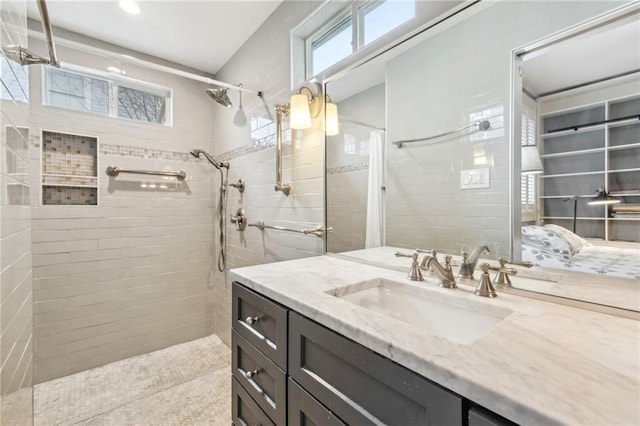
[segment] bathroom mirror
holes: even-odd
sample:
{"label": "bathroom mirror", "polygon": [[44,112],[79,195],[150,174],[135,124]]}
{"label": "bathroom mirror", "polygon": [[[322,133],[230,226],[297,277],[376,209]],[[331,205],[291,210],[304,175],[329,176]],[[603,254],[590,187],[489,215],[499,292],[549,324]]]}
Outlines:
{"label": "bathroom mirror", "polygon": [[[609,206],[589,206],[600,186],[617,196],[628,207],[640,202],[640,124],[632,122],[640,116],[638,5],[625,7],[623,2],[581,2],[579,8],[570,2],[482,2],[326,83],[326,91],[339,108],[340,133],[326,138],[327,226],[334,229],[327,236],[327,252],[359,256],[357,250],[379,246],[432,249],[456,255],[486,243],[490,251],[484,258],[530,259],[539,265],[521,274],[546,278],[548,285],[522,285],[522,289],[638,311],[639,258],[640,220],[632,211],[614,210]],[[521,146],[532,143],[539,149],[543,174],[521,174]],[[550,241],[563,230],[573,231],[573,207],[577,199],[576,234],[587,239],[588,248],[565,247],[568,243],[585,244],[560,233],[563,242]],[[608,275],[606,284],[558,286],[556,280],[581,282],[582,273]],[[576,134],[603,136],[583,153],[572,153]],[[612,251],[626,249],[628,265],[620,265],[621,274],[609,270]],[[530,244],[533,240],[560,256],[555,264],[539,262],[548,255]],[[588,253],[580,268],[574,268],[571,250]],[[607,57],[592,55],[583,46],[600,46]],[[564,136],[563,151],[546,141]],[[378,258],[379,264],[398,265],[391,259]],[[604,253],[592,252],[591,246],[599,246]],[[600,74],[592,75],[584,71],[597,69]],[[420,139],[403,145],[393,142]],[[488,130],[476,123],[490,122]],[[627,59],[619,65],[613,57]],[[598,114],[589,109],[599,104]]]}

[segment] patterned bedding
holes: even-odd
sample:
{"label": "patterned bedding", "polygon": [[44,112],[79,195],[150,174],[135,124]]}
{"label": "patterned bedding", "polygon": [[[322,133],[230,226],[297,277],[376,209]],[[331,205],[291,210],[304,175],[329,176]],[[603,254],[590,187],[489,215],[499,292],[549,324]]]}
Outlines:
{"label": "patterned bedding", "polygon": [[[533,262],[537,266],[548,268],[561,269],[634,279],[640,280],[640,245],[636,248],[605,246],[592,244],[563,228],[561,232],[548,225],[543,227],[537,226],[526,226],[522,228],[522,259]],[[561,234],[566,232],[570,233],[569,240]]]}

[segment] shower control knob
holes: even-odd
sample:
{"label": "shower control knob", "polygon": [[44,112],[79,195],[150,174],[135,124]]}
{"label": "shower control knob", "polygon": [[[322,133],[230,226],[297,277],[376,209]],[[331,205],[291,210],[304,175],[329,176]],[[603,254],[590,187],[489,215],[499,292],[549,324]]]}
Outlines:
{"label": "shower control knob", "polygon": [[246,323],[249,325],[253,325],[257,323],[259,321],[259,317],[257,316],[253,317],[248,317],[245,319],[245,323]]}
{"label": "shower control knob", "polygon": [[258,370],[254,370],[252,371],[248,371],[245,373],[245,377],[250,380],[254,378],[258,373]]}

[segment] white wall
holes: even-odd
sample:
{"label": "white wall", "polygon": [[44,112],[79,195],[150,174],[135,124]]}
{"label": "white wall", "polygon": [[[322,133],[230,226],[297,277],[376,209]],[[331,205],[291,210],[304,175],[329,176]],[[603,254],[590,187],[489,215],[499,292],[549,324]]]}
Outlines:
{"label": "white wall", "polygon": [[[29,200],[30,182],[29,142],[27,133],[15,131],[15,126],[27,128],[29,107],[28,103],[16,102],[10,98],[23,98],[20,93],[23,89],[13,73],[3,66],[8,71],[1,74],[1,85],[9,90],[5,94],[9,99],[0,101],[0,420],[1,424],[22,425],[32,424],[33,416],[32,394],[33,371],[32,292],[31,229]],[[1,2],[0,7],[0,45],[28,45],[26,33],[26,5],[24,1],[12,2]],[[19,75],[24,75],[24,69],[15,63],[14,72]]]}
{"label": "white wall", "polygon": [[[115,64],[126,69],[127,77],[173,88],[173,126],[169,127],[103,117],[41,105],[41,74],[39,68],[32,68],[31,130],[38,138],[43,130],[94,136],[99,140],[98,173],[98,206],[43,206],[41,198],[41,148],[32,149],[32,172],[35,368],[35,381],[40,382],[200,337],[213,332],[213,291],[206,285],[214,259],[214,198],[219,186],[217,171],[205,161],[194,160],[187,152],[195,147],[213,151],[213,124],[214,105],[204,92],[206,86],[200,83],[124,64]],[[184,170],[189,176],[183,184],[171,179],[126,174],[110,179],[104,172],[108,165],[130,168],[157,170]],[[58,55],[63,62],[104,70],[112,63],[107,59],[58,46]],[[33,41],[34,48],[45,51],[41,41]],[[156,183],[156,189],[145,184]]]}
{"label": "white wall", "polygon": [[[436,248],[458,252],[464,248],[470,250],[474,245],[488,243],[493,256],[509,256],[509,140],[508,135],[511,50],[620,5],[616,2],[508,2],[501,2],[431,38],[387,64],[387,214],[394,219],[387,224],[387,244],[411,247]],[[481,119],[489,119],[493,129],[485,133],[444,138],[444,142],[433,145],[417,144],[398,149],[390,144],[392,140],[409,139],[441,133]],[[490,167],[490,189],[460,190],[460,170]]]}

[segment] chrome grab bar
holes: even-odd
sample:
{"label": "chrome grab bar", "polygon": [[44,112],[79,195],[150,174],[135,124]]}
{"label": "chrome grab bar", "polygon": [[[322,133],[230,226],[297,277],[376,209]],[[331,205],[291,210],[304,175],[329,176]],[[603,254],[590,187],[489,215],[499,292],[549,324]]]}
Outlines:
{"label": "chrome grab bar", "polygon": [[287,116],[289,113],[289,104],[283,105],[276,105],[276,182],[274,190],[283,192],[287,196],[290,194],[291,188],[290,184],[282,182],[282,137],[283,139],[282,130],[282,120],[283,116]]}
{"label": "chrome grab bar", "polygon": [[470,128],[477,127],[476,131],[484,131],[488,130],[491,126],[489,120],[485,120],[472,123],[454,130],[431,136],[413,139],[403,140],[398,140],[391,143],[399,148],[402,148],[404,144],[422,141],[426,141],[439,138],[445,136],[450,135]]}
{"label": "chrome grab bar", "polygon": [[60,63],[58,60],[55,45],[53,39],[52,29],[45,0],[37,0],[39,10],[42,20],[42,26],[48,47],[50,59],[48,59],[41,56],[20,45],[12,45],[2,49],[5,55],[21,65],[33,65],[42,64],[49,65],[60,68]]}
{"label": "chrome grab bar", "polygon": [[121,173],[127,173],[149,175],[165,176],[172,177],[176,177],[180,181],[184,181],[188,175],[183,171],[155,171],[147,170],[125,169],[120,168],[116,166],[108,166],[106,170],[106,174],[113,177],[117,176]]}
{"label": "chrome grab bar", "polygon": [[265,228],[291,232],[301,233],[307,235],[311,234],[322,238],[325,234],[325,232],[330,232],[333,230],[330,226],[326,231],[321,225],[319,225],[313,228],[300,230],[301,229],[296,229],[278,226],[272,225],[267,225],[264,221],[260,220],[259,222],[247,224],[251,227],[258,227],[262,232]]}

